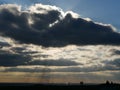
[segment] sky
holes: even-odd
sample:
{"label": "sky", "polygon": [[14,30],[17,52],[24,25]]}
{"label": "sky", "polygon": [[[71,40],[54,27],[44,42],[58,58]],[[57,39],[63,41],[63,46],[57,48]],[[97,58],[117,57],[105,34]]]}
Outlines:
{"label": "sky", "polygon": [[118,10],[120,6],[118,5],[119,1],[108,0],[104,1],[89,0],[69,0],[69,4],[67,0],[23,0],[0,0],[0,60],[0,82],[11,82],[46,83],[67,83],[69,82],[74,83],[78,83],[81,81],[88,83],[102,83],[108,80],[119,83],[120,79],[120,42],[119,23],[120,25],[119,17],[120,13]]}

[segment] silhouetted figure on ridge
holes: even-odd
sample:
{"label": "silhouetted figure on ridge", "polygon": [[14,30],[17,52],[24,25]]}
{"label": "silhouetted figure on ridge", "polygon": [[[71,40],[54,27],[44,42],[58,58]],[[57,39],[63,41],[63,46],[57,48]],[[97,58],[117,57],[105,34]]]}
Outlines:
{"label": "silhouetted figure on ridge", "polygon": [[80,85],[83,85],[85,83],[82,81],[81,80]]}
{"label": "silhouetted figure on ridge", "polygon": [[106,83],[108,85],[111,83],[107,80]]}

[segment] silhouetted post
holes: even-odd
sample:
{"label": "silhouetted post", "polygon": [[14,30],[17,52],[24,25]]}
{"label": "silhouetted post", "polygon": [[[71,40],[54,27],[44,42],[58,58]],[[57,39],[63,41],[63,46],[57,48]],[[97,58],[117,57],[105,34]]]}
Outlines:
{"label": "silhouetted post", "polygon": [[80,83],[80,85],[83,85],[84,84],[82,80]]}
{"label": "silhouetted post", "polygon": [[107,80],[106,83],[108,85],[111,83]]}

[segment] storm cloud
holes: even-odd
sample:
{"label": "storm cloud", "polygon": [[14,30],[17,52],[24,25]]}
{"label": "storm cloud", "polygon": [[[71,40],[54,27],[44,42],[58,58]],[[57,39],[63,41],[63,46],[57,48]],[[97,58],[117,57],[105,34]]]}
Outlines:
{"label": "storm cloud", "polygon": [[108,66],[112,66],[113,68],[117,67],[115,68],[119,68],[120,71],[120,58],[116,59],[115,60],[106,62],[106,63]]}
{"label": "storm cloud", "polygon": [[0,35],[5,37],[9,37],[15,40],[20,43],[32,44],[41,45],[47,47],[60,47],[68,45],[96,45],[100,44],[105,45],[119,45],[120,43],[120,34],[116,31],[114,29],[112,25],[102,24],[94,22],[91,20],[85,19],[77,16],[80,16],[72,12],[63,12],[62,9],[59,8],[55,6],[45,5],[40,4],[36,4],[28,8],[28,10],[21,10],[21,7],[14,4],[9,4],[7,5],[0,5]]}
{"label": "storm cloud", "polygon": [[15,54],[2,50],[0,50],[0,66],[15,66],[22,65],[26,65],[26,63],[30,60],[32,60],[30,59],[32,58],[27,55],[17,54],[13,53]]}
{"label": "storm cloud", "polygon": [[0,48],[5,47],[7,47],[12,46],[6,42],[0,42]]}

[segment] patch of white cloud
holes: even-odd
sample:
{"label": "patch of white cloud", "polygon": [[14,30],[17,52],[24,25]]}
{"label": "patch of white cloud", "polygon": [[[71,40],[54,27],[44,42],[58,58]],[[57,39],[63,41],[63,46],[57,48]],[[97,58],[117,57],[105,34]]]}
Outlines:
{"label": "patch of white cloud", "polygon": [[49,24],[49,27],[52,27],[60,21],[57,20],[53,23]]}
{"label": "patch of white cloud", "polygon": [[0,36],[0,42],[5,42],[4,37]]}
{"label": "patch of white cloud", "polygon": [[89,21],[93,21],[89,18],[82,18],[85,20],[89,22]]}
{"label": "patch of white cloud", "polygon": [[53,10],[58,11],[62,13],[63,13],[63,10],[61,8],[54,6],[49,5],[45,5],[38,3],[40,4],[36,4],[29,7],[29,11],[32,13],[34,13],[47,14],[49,12],[47,11],[52,11]]}
{"label": "patch of white cloud", "polygon": [[[37,13],[42,14],[46,14],[50,11],[54,11],[53,10],[60,12],[60,17],[59,15],[60,19],[64,19],[64,18],[67,14],[71,14],[73,18],[79,18],[80,16],[80,15],[72,11],[65,11],[67,12],[64,11],[60,8],[56,6],[46,5],[40,4],[36,4],[31,6],[27,9],[31,12],[29,13]],[[50,27],[59,22],[58,21],[57,19],[54,23],[50,24]]]}
{"label": "patch of white cloud", "polygon": [[30,17],[28,19],[28,24],[30,25],[34,24],[34,20]]}
{"label": "patch of white cloud", "polygon": [[106,26],[110,27],[113,31],[117,31],[117,30],[113,25],[109,24],[105,24],[98,22],[96,22],[94,23],[102,26]]}

